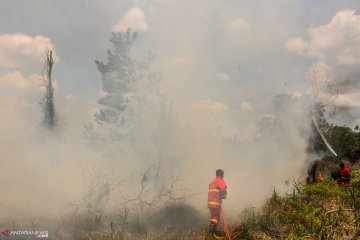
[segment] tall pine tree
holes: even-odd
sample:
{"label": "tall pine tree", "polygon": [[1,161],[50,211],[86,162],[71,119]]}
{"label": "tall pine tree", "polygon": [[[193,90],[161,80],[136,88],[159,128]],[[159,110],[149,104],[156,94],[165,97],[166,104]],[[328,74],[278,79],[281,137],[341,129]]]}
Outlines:
{"label": "tall pine tree", "polygon": [[103,94],[98,101],[100,105],[100,109],[94,116],[95,122],[85,126],[84,137],[89,139],[93,146],[100,147],[111,142],[131,141],[136,142],[146,140],[144,136],[151,127],[149,126],[155,124],[162,100],[164,102],[163,95],[160,93],[159,80],[156,74],[150,70],[150,66],[154,59],[154,55],[150,52],[140,61],[131,56],[131,49],[137,37],[137,33],[129,29],[125,32],[120,32],[112,33],[110,40],[113,49],[107,51],[107,62],[95,61],[97,67],[101,75],[102,87]]}

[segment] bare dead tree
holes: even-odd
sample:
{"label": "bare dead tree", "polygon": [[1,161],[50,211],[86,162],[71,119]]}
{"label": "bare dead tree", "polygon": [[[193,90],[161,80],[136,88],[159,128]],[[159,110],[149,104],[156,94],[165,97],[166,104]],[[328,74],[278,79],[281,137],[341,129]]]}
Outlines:
{"label": "bare dead tree", "polygon": [[147,166],[141,174],[135,177],[135,182],[132,181],[134,173],[125,176],[124,173],[120,173],[114,169],[110,172],[105,172],[94,165],[89,165],[85,162],[80,162],[84,186],[83,202],[74,205],[77,206],[74,214],[67,215],[66,221],[63,222],[57,231],[59,235],[63,234],[62,229],[68,227],[73,234],[79,234],[85,231],[97,231],[109,227],[106,237],[100,239],[124,239],[127,233],[135,232],[141,234],[146,234],[156,225],[152,221],[155,219],[167,223],[163,216],[165,207],[175,208],[182,204],[187,196],[178,185],[179,179],[175,176],[171,175],[157,163]]}
{"label": "bare dead tree", "polygon": [[48,129],[52,129],[56,126],[57,120],[55,111],[54,100],[54,90],[52,80],[52,72],[53,62],[52,51],[47,49],[46,53],[46,57],[44,69],[46,70],[47,78],[46,85],[46,89],[44,97],[43,107],[44,115],[43,122],[44,126]]}
{"label": "bare dead tree", "polygon": [[334,83],[334,80],[330,77],[330,73],[326,71],[323,81],[324,86],[323,87],[329,95],[329,97],[325,99],[320,99],[319,93],[320,95],[321,89],[320,91],[321,85],[320,80],[321,76],[321,72],[319,70],[317,65],[315,65],[306,71],[305,76],[311,83],[313,93],[313,97],[315,102],[322,102],[324,106],[332,105],[337,98],[338,96],[338,89]]}
{"label": "bare dead tree", "polygon": [[311,83],[313,94],[314,99],[318,98],[319,90],[317,85],[318,77],[319,77],[318,70],[315,66],[313,66],[305,72],[305,76]]}
{"label": "bare dead tree", "polygon": [[[114,173],[110,174],[100,172],[96,169],[96,165],[93,165],[92,170],[86,169],[82,166],[83,170],[91,179],[87,187],[84,186],[84,195],[83,197],[86,204],[86,208],[87,208],[89,212],[94,212],[92,213],[100,214],[104,205],[106,204],[112,192],[119,188],[123,183],[126,179],[114,180]],[[83,177],[83,181],[85,181],[84,176]]]}

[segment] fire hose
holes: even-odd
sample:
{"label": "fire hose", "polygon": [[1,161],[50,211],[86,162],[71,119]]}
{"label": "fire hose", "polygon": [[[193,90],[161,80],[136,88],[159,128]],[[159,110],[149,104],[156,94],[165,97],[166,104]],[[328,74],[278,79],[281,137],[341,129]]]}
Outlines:
{"label": "fire hose", "polygon": [[341,158],[338,155],[333,149],[326,139],[324,135],[320,129],[317,123],[316,122],[315,118],[312,114],[312,120],[321,138],[328,149],[342,164]]}
{"label": "fire hose", "polygon": [[223,209],[223,205],[222,203],[221,210],[221,218],[223,219],[225,232],[226,232],[226,237],[227,235],[228,240],[232,240],[231,239],[227,225],[227,224],[224,214]]}

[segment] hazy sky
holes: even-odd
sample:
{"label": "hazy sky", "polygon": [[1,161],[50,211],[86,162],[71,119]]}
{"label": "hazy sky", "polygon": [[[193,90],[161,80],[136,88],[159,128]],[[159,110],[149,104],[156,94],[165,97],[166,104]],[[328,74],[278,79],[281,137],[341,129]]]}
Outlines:
{"label": "hazy sky", "polygon": [[[17,92],[25,87],[32,88],[29,79],[41,73],[44,52],[44,48],[53,48],[58,59],[54,67],[54,77],[57,81],[58,92],[57,101],[65,118],[75,100],[84,104],[89,103],[84,109],[89,111],[94,108],[100,90],[100,77],[93,60],[105,60],[111,31],[125,30],[128,26],[140,32],[134,51],[139,57],[149,49],[158,55],[154,66],[161,72],[170,89],[171,94],[181,106],[178,111],[185,111],[192,106],[198,106],[222,113],[248,126],[266,112],[273,96],[280,93],[311,93],[310,83],[304,76],[307,69],[313,64],[318,64],[333,76],[342,78],[331,71],[340,67],[339,72],[344,68],[356,69],[360,63],[360,53],[358,49],[360,32],[360,16],[356,14],[360,7],[359,1],[302,1],[237,1],[141,0],[137,1],[115,0],[102,1],[98,0],[59,1],[41,0],[0,0],[0,60],[1,88]],[[339,105],[359,106],[360,95],[348,89],[340,89]],[[351,59],[345,63],[337,59],[342,52]],[[335,21],[343,21],[344,26],[337,26]],[[35,99],[25,101],[31,105]],[[247,114],[247,121],[240,117]]]}

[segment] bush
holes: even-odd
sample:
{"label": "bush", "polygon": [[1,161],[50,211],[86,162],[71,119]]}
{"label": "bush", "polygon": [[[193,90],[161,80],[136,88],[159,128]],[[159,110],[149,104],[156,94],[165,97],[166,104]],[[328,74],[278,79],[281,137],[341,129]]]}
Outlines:
{"label": "bush", "polygon": [[240,221],[234,229],[232,233],[234,239],[357,239],[360,235],[360,217],[360,171],[356,170],[352,172],[354,177],[349,185],[338,186],[335,181],[326,181],[319,183],[305,185],[300,183],[295,183],[291,193],[281,195],[274,190],[271,197],[267,200],[261,210],[257,213],[254,208],[246,208],[240,217]]}

